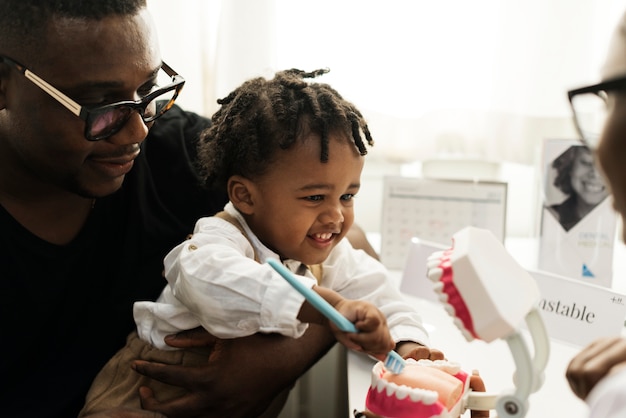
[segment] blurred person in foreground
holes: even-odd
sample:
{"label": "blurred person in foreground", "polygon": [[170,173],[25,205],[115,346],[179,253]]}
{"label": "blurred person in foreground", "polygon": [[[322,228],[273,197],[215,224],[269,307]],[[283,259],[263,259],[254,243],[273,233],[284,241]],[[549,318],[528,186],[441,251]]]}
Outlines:
{"label": "blurred person in foreground", "polygon": [[[613,36],[606,61],[602,71],[602,83],[573,90],[568,93],[574,113],[575,122],[584,144],[593,150],[613,197],[613,206],[622,217],[623,221],[626,217],[626,118],[626,14],[621,20]],[[572,359],[566,371],[566,376],[574,393],[588,404],[591,417],[622,417],[626,415],[626,340],[622,337],[617,336],[603,338],[591,343]],[[626,223],[621,238],[626,241]]]}

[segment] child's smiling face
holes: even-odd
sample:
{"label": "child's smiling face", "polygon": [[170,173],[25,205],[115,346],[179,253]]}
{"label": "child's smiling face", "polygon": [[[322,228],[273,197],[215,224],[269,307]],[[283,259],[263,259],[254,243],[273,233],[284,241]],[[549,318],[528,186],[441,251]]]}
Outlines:
{"label": "child's smiling face", "polygon": [[336,133],[330,133],[329,138],[328,162],[320,162],[321,144],[319,135],[310,134],[286,150],[279,150],[274,157],[274,161],[264,175],[249,182],[249,187],[252,204],[244,211],[246,220],[253,231],[266,246],[285,258],[295,259],[309,265],[320,263],[326,259],[330,252],[347,233],[354,221],[353,198],[360,188],[360,178],[364,163],[364,157],[360,155],[351,139]]}

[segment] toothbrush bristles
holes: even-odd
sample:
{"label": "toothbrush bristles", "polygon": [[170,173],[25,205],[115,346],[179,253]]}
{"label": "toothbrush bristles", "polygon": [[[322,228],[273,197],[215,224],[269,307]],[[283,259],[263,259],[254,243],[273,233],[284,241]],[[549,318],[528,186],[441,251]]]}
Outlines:
{"label": "toothbrush bristles", "polygon": [[387,356],[384,363],[385,368],[389,371],[395,374],[399,374],[403,371],[405,364],[404,359],[398,354],[394,351],[391,351]]}

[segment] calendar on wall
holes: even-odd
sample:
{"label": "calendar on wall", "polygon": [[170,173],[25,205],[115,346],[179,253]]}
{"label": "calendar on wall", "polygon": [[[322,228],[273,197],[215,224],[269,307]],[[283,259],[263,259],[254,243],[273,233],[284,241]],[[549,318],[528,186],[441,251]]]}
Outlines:
{"label": "calendar on wall", "polygon": [[452,245],[451,239],[454,233],[466,226],[473,226],[488,229],[503,242],[505,235],[507,184],[503,182],[484,182],[467,180],[442,180],[402,177],[384,177],[383,203],[381,229],[381,260],[389,269],[404,269],[411,242],[413,237],[448,246]]}

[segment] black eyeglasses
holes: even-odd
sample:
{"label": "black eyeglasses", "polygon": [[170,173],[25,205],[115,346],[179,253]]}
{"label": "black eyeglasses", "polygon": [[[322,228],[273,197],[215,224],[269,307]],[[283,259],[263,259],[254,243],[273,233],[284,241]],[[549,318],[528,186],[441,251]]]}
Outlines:
{"label": "black eyeglasses", "polygon": [[88,107],[82,106],[50,84],[29,70],[23,65],[5,56],[0,55],[0,62],[8,64],[16,69],[32,82],[86,123],[84,135],[87,140],[96,141],[105,139],[120,131],[130,118],[133,111],[137,111],[145,123],[151,122],[160,117],[171,108],[183,87],[186,80],[162,61],[161,68],[169,77],[169,83],[161,87],[157,84],[151,89],[155,89],[137,101],[130,100],[117,102],[97,107]]}
{"label": "black eyeglasses", "polygon": [[597,146],[608,115],[608,92],[619,90],[626,90],[626,77],[620,77],[597,84],[572,90],[568,92],[569,101],[573,112],[574,120],[577,129],[583,143],[593,150]]}

